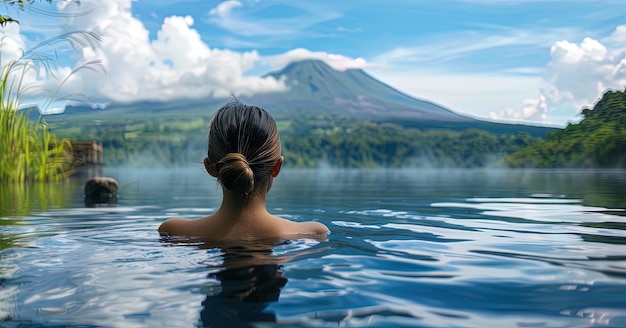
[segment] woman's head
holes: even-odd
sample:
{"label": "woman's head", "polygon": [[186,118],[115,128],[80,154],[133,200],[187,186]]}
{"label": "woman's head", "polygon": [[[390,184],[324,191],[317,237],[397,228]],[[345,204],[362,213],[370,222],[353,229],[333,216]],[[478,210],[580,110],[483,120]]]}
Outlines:
{"label": "woman's head", "polygon": [[265,186],[270,176],[279,172],[272,172],[278,162],[278,171],[282,162],[280,141],[276,124],[270,114],[262,108],[247,105],[235,100],[221,107],[214,116],[210,126],[208,142],[208,156],[205,160],[205,164],[209,173],[217,178],[224,188],[237,193],[251,195],[256,193],[261,186]]}

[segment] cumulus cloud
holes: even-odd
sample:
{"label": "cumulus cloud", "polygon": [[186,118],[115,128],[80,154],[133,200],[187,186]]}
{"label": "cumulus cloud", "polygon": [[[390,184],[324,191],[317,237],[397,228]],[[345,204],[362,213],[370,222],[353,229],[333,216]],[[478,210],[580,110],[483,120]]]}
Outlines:
{"label": "cumulus cloud", "polygon": [[[626,52],[622,42],[626,39],[626,26],[618,26],[605,43],[589,37],[585,38],[578,44],[565,40],[555,42],[550,49],[550,60],[545,69],[543,80],[537,98],[525,100],[521,109],[515,110],[510,109],[491,113],[491,118],[525,119],[550,122],[559,117],[569,117],[573,114],[579,113],[583,107],[591,107],[602,95],[608,89],[624,89],[626,85]],[[606,44],[619,44],[623,45],[610,48]]]}
{"label": "cumulus cloud", "polygon": [[615,42],[619,44],[622,44],[626,43],[626,25],[619,25],[611,35],[609,38],[609,42]]}
{"label": "cumulus cloud", "polygon": [[529,98],[524,101],[521,111],[517,111],[512,108],[507,108],[498,112],[491,112],[489,116],[493,119],[499,119],[503,118],[521,121],[535,121],[546,122],[548,118],[547,113],[548,113],[548,109],[545,96],[541,95],[536,98]]}
{"label": "cumulus cloud", "polygon": [[[108,22],[107,26],[103,26],[96,32],[104,38],[102,49],[104,58],[116,65],[108,65],[110,79],[106,89],[106,96],[118,101],[132,101],[141,99],[164,100],[179,98],[194,98],[210,96],[219,97],[226,97],[232,92],[239,95],[250,95],[256,93],[285,90],[283,83],[272,78],[263,78],[256,76],[246,76],[245,72],[252,68],[259,57],[257,51],[241,52],[211,48],[201,40],[199,33],[192,28],[194,21],[192,17],[173,16],[165,19],[155,39],[150,42],[147,31],[140,21],[133,17],[130,12],[130,0],[118,0],[118,6],[107,1],[105,6],[109,6],[108,17],[94,18],[83,27],[92,26],[100,22]],[[222,14],[227,9],[221,9]],[[97,2],[101,6],[105,4]]]}
{"label": "cumulus cloud", "polygon": [[[106,71],[106,76],[95,76],[87,71],[72,76],[63,87],[63,94],[81,93],[87,95],[93,102],[131,102],[145,100],[164,101],[184,98],[227,97],[231,94],[243,95],[286,90],[285,82],[269,77],[250,76],[246,74],[261,58],[256,51],[241,52],[212,48],[202,41],[199,33],[193,28],[194,20],[191,16],[173,16],[165,18],[155,38],[151,40],[149,32],[140,20],[131,14],[131,0],[113,0],[109,1],[83,0],[80,9],[90,15],[68,15],[63,18],[61,33],[78,30],[93,31],[103,39],[97,51],[84,47],[73,59],[75,66],[96,59],[101,61]],[[25,47],[17,31],[4,29],[14,34],[12,39],[6,38],[1,53],[14,54]],[[74,68],[67,65],[56,68],[57,76],[65,76]],[[57,8],[63,14],[75,9],[66,7],[67,2],[60,1]],[[216,11],[224,14],[236,4],[231,4]]]}
{"label": "cumulus cloud", "polygon": [[14,23],[8,23],[4,28],[0,29],[0,58],[2,66],[6,65],[10,61],[18,59],[22,54],[24,50],[25,46],[24,40],[20,32],[20,28],[18,24]]}
{"label": "cumulus cloud", "polygon": [[343,71],[350,69],[360,69],[372,66],[364,59],[360,57],[356,58],[351,58],[343,55],[312,51],[302,48],[298,48],[279,55],[266,57],[263,61],[269,65],[273,69],[279,69],[284,67],[293,62],[305,60],[321,60],[336,70]]}
{"label": "cumulus cloud", "polygon": [[15,93],[2,95],[0,98],[7,97],[1,101],[17,101],[18,97],[22,107],[28,107],[39,106],[40,108],[49,107],[55,103],[49,97],[56,89],[62,78],[67,75],[63,75],[64,69],[59,70],[53,75],[51,70],[46,69],[44,62],[35,62],[30,58],[39,56],[37,52],[27,53],[27,41],[21,33],[21,26],[16,23],[9,23],[0,30],[0,67],[3,75],[8,72],[6,83],[13,92],[19,90],[19,95]]}

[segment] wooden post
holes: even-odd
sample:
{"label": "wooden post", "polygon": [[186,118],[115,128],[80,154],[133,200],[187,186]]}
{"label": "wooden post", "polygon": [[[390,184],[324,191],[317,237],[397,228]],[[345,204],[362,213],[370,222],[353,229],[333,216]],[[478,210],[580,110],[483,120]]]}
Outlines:
{"label": "wooden post", "polygon": [[72,146],[74,155],[73,166],[80,166],[88,164],[103,164],[103,148],[102,144],[96,141],[71,141]]}

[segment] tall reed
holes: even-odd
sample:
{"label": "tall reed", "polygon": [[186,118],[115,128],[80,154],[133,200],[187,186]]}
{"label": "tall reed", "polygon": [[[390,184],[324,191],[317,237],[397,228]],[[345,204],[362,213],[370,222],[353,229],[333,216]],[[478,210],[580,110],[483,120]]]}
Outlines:
{"label": "tall reed", "polygon": [[21,98],[25,90],[23,80],[28,70],[34,68],[27,62],[12,61],[1,68],[0,75],[0,182],[16,182],[57,180],[71,173],[71,145],[68,139],[59,140],[51,133],[46,125],[40,118],[34,121],[29,118],[30,110],[19,110]]}
{"label": "tall reed", "polygon": [[[69,43],[73,49],[89,47],[96,52],[96,42],[101,40],[97,35],[91,32],[78,32],[66,33],[52,38],[38,44],[23,53],[21,57],[16,60],[12,60],[5,64],[0,60],[0,183],[5,182],[49,181],[64,178],[72,173],[71,163],[72,159],[71,142],[67,139],[58,139],[52,134],[40,115],[36,121],[30,119],[31,110],[20,110],[21,99],[28,95],[32,96],[35,86],[29,85],[26,81],[29,74],[38,76],[42,70],[54,77],[54,72],[52,68],[57,62],[57,51],[53,45],[60,43]],[[71,76],[81,70],[87,69],[93,71],[104,70],[100,60],[93,60],[80,65],[76,68],[60,82],[56,89],[46,95],[47,105],[56,99],[67,99],[84,96],[80,94],[60,95],[61,89]],[[44,51],[46,47],[50,48],[53,55],[49,55]]]}

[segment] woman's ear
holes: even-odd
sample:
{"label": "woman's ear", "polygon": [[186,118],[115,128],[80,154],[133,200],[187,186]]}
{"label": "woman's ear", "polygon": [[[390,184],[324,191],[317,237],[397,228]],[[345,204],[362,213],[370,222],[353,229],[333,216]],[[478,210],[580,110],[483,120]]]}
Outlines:
{"label": "woman's ear", "polygon": [[217,172],[215,172],[215,170],[213,166],[211,166],[209,160],[206,156],[203,162],[206,170],[211,176],[216,177],[217,177]]}
{"label": "woman's ear", "polygon": [[282,156],[281,156],[280,157],[277,161],[272,168],[271,172],[271,176],[275,178],[276,177],[277,177],[281,169],[282,165],[284,161],[284,157]]}

